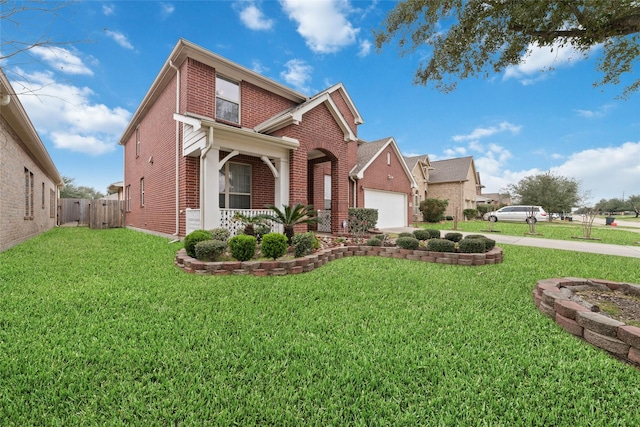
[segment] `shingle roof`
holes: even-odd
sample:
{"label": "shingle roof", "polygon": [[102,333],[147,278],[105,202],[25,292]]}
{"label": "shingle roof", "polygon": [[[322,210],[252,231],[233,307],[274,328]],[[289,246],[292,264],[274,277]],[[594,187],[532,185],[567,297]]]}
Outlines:
{"label": "shingle roof", "polygon": [[469,156],[467,157],[458,158],[436,161],[432,161],[431,165],[434,169],[430,172],[429,179],[429,183],[449,182],[456,181],[466,181],[473,157]]}
{"label": "shingle roof", "polygon": [[357,163],[351,171],[351,175],[357,175],[379,152],[389,141],[392,137],[389,137],[370,142],[363,142],[358,145],[357,158]]}

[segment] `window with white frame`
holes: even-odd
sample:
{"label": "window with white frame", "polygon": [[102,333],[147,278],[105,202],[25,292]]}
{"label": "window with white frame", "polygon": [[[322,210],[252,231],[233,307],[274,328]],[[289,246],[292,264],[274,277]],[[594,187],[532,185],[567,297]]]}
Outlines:
{"label": "window with white frame", "polygon": [[136,129],[136,157],[139,157],[140,153],[140,144],[141,146],[140,137],[140,130],[139,125]]}
{"label": "window with white frame", "polygon": [[145,185],[144,178],[141,178],[140,181],[140,203],[141,207],[144,207],[145,205]]}
{"label": "window with white frame", "polygon": [[216,77],[216,118],[229,122],[239,124],[240,90],[239,84],[224,78]]}
{"label": "window with white frame", "polygon": [[219,178],[219,200],[220,208],[237,209],[251,209],[251,165],[229,162],[228,161],[220,171]]}

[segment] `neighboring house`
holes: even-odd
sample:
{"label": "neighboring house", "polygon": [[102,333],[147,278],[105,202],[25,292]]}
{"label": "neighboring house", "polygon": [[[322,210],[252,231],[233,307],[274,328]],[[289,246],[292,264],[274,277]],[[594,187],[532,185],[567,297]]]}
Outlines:
{"label": "neighboring house", "polygon": [[481,195],[484,200],[484,203],[494,205],[496,206],[509,205],[511,204],[511,199],[509,194],[491,193],[482,193]]}
{"label": "neighboring house", "polygon": [[124,181],[119,181],[109,185],[108,190],[109,194],[101,199],[110,200],[124,201]]}
{"label": "neighboring house", "polygon": [[361,141],[358,146],[357,162],[350,174],[354,189],[350,194],[354,194],[356,199],[352,202],[352,206],[377,209],[378,213],[377,228],[383,228],[405,226],[413,222],[413,214],[412,209],[413,203],[412,196],[417,186],[393,137],[389,137],[371,142]]}
{"label": "neighboring house", "polygon": [[[249,216],[266,212],[265,205],[313,204],[320,211],[324,222],[318,225],[319,231],[341,232],[351,206],[368,203],[359,195],[353,193],[354,179],[350,174],[358,160],[358,125],[364,122],[343,84],[336,84],[312,97],[306,96],[185,40],[180,39],[137,109],[119,142],[124,146],[124,193],[127,226],[182,236],[194,229],[224,227],[234,230],[239,226],[231,219],[237,211]],[[397,192],[385,182],[381,188],[367,182],[374,189]],[[406,225],[407,215],[397,219],[397,225]],[[372,168],[361,179],[366,180],[375,174]],[[299,226],[301,232],[308,226]]]}
{"label": "neighboring house", "polygon": [[422,215],[419,209],[420,203],[428,197],[428,185],[430,173],[433,169],[427,155],[419,155],[421,156],[403,157],[406,163],[409,170],[410,170],[417,187],[414,191],[413,200],[413,221],[422,221]]}
{"label": "neighboring house", "polygon": [[476,170],[472,155],[467,157],[450,159],[430,162],[433,169],[429,174],[428,191],[429,198],[448,199],[449,203],[445,212],[445,216],[453,216],[458,215],[462,219],[464,209],[476,208],[476,198],[482,186],[479,180],[479,175]]}
{"label": "neighboring house", "polygon": [[60,188],[65,184],[40,138],[3,71],[0,68],[0,248],[1,252],[55,226],[57,213],[57,202]]}

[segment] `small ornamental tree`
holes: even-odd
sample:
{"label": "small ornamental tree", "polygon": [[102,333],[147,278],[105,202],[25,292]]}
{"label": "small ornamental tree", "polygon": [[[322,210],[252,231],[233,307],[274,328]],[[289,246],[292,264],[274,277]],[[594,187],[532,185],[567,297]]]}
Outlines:
{"label": "small ornamental tree", "polygon": [[318,222],[317,211],[315,211],[311,205],[304,205],[299,203],[294,206],[283,205],[283,209],[281,210],[274,205],[267,205],[267,208],[273,211],[273,214],[267,214],[259,215],[253,218],[270,220],[284,226],[284,233],[287,238],[289,245],[294,235],[294,226],[300,224],[314,224]]}

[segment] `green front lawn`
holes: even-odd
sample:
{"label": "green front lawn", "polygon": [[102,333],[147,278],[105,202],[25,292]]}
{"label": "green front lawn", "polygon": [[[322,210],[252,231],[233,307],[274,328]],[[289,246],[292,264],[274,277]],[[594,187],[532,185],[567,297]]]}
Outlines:
{"label": "green front lawn", "polygon": [[537,311],[530,295],[537,279],[561,276],[596,277],[640,283],[637,259],[512,246],[505,246],[505,263],[478,267],[449,266],[386,258],[354,257],[334,261],[307,274],[276,277],[186,275],[173,265],[174,254],[181,244],[126,229],[100,230],[68,228],[52,230],[0,255],[0,419],[3,425],[421,425],[640,425],[640,371],[571,336]]}
{"label": "green front lawn", "polygon": [[[640,239],[640,233],[619,227],[603,226],[593,225],[592,230],[591,237],[600,240],[580,240],[583,241],[591,241],[601,243],[632,246],[636,244]],[[559,240],[576,240],[575,237],[583,237],[582,226],[580,222],[569,222],[555,221],[551,223],[545,222],[537,222],[535,227],[536,231],[540,235],[535,237],[545,238]],[[499,221],[493,224],[493,230],[498,230],[503,235],[507,235],[522,236],[529,232],[529,226],[525,223],[520,223]],[[488,221],[475,220],[473,221],[459,221],[457,231],[480,233],[490,235],[487,231],[490,225]],[[445,221],[440,223],[419,223],[414,225],[418,227],[443,230],[443,236],[445,231],[453,231],[453,221]]]}

